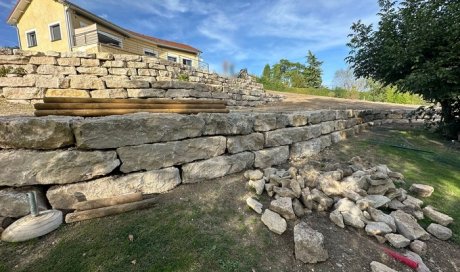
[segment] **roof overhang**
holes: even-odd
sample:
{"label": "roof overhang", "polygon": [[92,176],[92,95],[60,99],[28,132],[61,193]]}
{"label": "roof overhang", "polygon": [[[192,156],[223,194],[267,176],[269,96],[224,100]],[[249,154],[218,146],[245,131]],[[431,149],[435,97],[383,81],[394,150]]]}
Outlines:
{"label": "roof overhang", "polygon": [[24,13],[27,8],[31,2],[33,0],[21,0],[17,1],[13,9],[8,17],[7,22],[10,25],[16,25],[21,17]]}

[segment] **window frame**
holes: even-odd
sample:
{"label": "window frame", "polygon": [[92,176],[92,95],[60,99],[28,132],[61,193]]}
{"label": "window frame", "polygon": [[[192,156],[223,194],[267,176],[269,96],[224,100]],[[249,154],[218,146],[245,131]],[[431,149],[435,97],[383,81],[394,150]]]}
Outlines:
{"label": "window frame", "polygon": [[[49,23],[48,27],[50,35],[50,40],[51,42],[58,41],[62,40],[62,36],[61,23],[59,22],[55,22],[50,24]],[[60,38],[58,39],[55,38],[53,34],[52,27],[56,27],[54,26],[59,26],[59,30]]]}
{"label": "window frame", "polygon": [[[177,55],[169,54],[168,52],[167,59],[167,60],[171,62],[178,63],[179,57]],[[175,59],[175,61],[173,61],[169,59],[170,57]]]}
{"label": "window frame", "polygon": [[[154,57],[158,58],[159,56],[158,52],[155,50],[147,48],[144,48],[143,51],[145,56]],[[149,53],[154,54],[154,56],[152,55],[148,55],[145,53]]]}
{"label": "window frame", "polygon": [[123,42],[122,38],[119,37],[104,31],[98,30],[97,31],[97,32],[110,38],[115,40],[119,42],[120,46],[119,47],[115,45],[108,44],[104,44],[104,45],[113,46],[119,48],[123,48]]}
{"label": "window frame", "polygon": [[[37,32],[36,29],[32,29],[25,31],[26,39],[28,48],[32,48],[38,46]],[[35,45],[30,46],[29,34],[31,33],[34,33],[35,35]]]}
{"label": "window frame", "polygon": [[[182,64],[188,66],[190,66],[191,68],[193,61],[192,63],[192,59],[184,58],[182,58]],[[183,62],[187,62],[187,61],[191,63],[189,64],[187,64]]]}

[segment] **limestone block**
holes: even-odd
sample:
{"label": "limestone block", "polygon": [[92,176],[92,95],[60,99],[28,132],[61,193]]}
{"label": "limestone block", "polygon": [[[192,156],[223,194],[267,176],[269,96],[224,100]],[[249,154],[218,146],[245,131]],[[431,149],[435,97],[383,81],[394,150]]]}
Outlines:
{"label": "limestone block", "polygon": [[89,92],[85,90],[71,89],[47,89],[46,94],[45,92],[45,97],[73,97],[90,98]]}
{"label": "limestone block", "polygon": [[148,68],[148,63],[142,62],[127,62],[127,67],[130,68],[135,68],[144,69]]}
{"label": "limestone block", "polygon": [[79,58],[58,58],[57,61],[59,66],[80,66],[81,64],[81,59]]}
{"label": "limestone block", "polygon": [[256,151],[254,152],[255,158],[255,164],[254,162],[255,167],[260,168],[266,168],[275,165],[279,165],[287,162],[289,158],[289,146],[279,146],[281,147],[277,147]]}
{"label": "limestone block", "polygon": [[324,134],[328,134],[334,131],[335,129],[335,121],[329,121],[325,122],[322,122],[321,125],[321,132],[324,136]]}
{"label": "limestone block", "polygon": [[423,184],[417,184],[413,183],[409,189],[409,191],[415,193],[417,196],[422,197],[430,197],[434,190],[435,189],[431,186]]}
{"label": "limestone block", "polygon": [[72,52],[62,52],[61,55],[62,58],[81,58],[92,59],[96,58],[96,54],[93,53],[89,53],[80,51],[74,51]]}
{"label": "limestone block", "polygon": [[217,136],[215,137],[211,137],[191,139],[164,143],[147,144],[136,146],[131,146],[118,148],[117,152],[122,162],[121,171],[125,173],[143,170],[149,170],[158,169],[175,165],[180,165],[186,163],[218,156],[225,153],[226,145],[226,138],[221,136]]}
{"label": "limestone block", "polygon": [[332,145],[332,142],[331,135],[323,135],[325,136],[321,136],[319,139],[321,143],[321,150],[323,150],[328,147]]}
{"label": "limestone block", "polygon": [[97,77],[92,75],[80,75],[76,76],[70,76],[70,88],[75,89],[83,89],[87,90],[92,89],[105,89],[105,86],[103,81]]}
{"label": "limestone block", "polygon": [[397,271],[381,263],[374,261],[373,260],[370,264],[371,270],[373,272],[397,272]]}
{"label": "limestone block", "polygon": [[291,148],[290,158],[295,161],[306,159],[317,154],[321,152],[321,140],[318,138],[307,141],[296,143],[293,144]]}
{"label": "limestone block", "polygon": [[29,61],[30,64],[43,65],[56,65],[57,63],[56,59],[55,57],[39,56],[32,56]]}
{"label": "limestone block", "polygon": [[54,89],[60,88],[65,89],[70,87],[70,82],[69,78],[59,77],[39,76],[37,77],[36,78],[36,87],[43,88],[56,88]]}
{"label": "limestone block", "polygon": [[393,211],[390,215],[394,218],[398,232],[410,240],[422,239],[424,240],[429,239],[429,234],[418,224],[416,219],[410,215],[402,211],[398,210],[397,211]]}
{"label": "limestone block", "polygon": [[52,65],[39,65],[36,72],[39,74],[48,75],[60,76],[67,75],[76,75],[77,73],[75,67],[56,66]]}
{"label": "limestone block", "polygon": [[304,112],[293,112],[295,113],[291,113],[287,114],[288,122],[288,126],[296,127],[308,125],[308,115]]}
{"label": "limestone block", "polygon": [[269,228],[269,230],[275,233],[280,235],[286,231],[287,227],[287,223],[285,219],[283,218],[278,214],[268,209],[266,209],[263,214],[261,218],[262,222]]}
{"label": "limestone block", "polygon": [[24,64],[29,64],[29,58],[25,56],[19,55],[0,55],[0,63],[5,64]]}
{"label": "limestone block", "polygon": [[324,236],[319,232],[315,230],[308,226],[306,222],[301,222],[294,227],[294,234],[295,254],[295,258],[305,263],[316,263],[326,261],[329,257],[327,250],[325,249],[324,240]]}
{"label": "limestone block", "polygon": [[73,209],[73,205],[78,202],[78,197],[88,200],[93,200],[121,195],[130,193],[139,192],[143,194],[150,194],[163,193],[173,189],[178,186],[181,182],[179,171],[177,168],[172,167],[164,169],[149,171],[140,173],[136,173],[124,176],[112,176],[98,179],[86,182],[64,185],[52,186],[47,192],[47,197],[51,205],[55,209]]}
{"label": "limestone block", "polygon": [[73,126],[77,147],[83,149],[99,149],[116,148],[126,146],[178,140],[186,138],[192,138],[200,136],[204,127],[204,121],[200,116],[194,115],[164,114],[156,114],[141,113],[121,116],[113,116],[80,120],[74,123]]}
{"label": "limestone block", "polygon": [[238,153],[244,151],[254,151],[263,149],[264,145],[264,137],[262,133],[254,133],[252,134],[240,136],[232,136],[227,138],[227,146],[228,152],[234,154],[234,153]]}
{"label": "limestone block", "polygon": [[102,52],[98,52],[100,53],[96,53],[96,58],[100,60],[113,60],[114,58],[112,53]]}
{"label": "limestone block", "polygon": [[133,98],[161,98],[165,97],[165,92],[167,91],[160,89],[127,89],[128,97]]}
{"label": "limestone block", "polygon": [[138,55],[133,55],[119,54],[115,54],[113,55],[115,60],[128,61],[141,61],[142,59],[142,57]]}
{"label": "limestone block", "polygon": [[446,226],[452,223],[453,222],[453,218],[436,210],[435,208],[430,205],[424,208],[423,207],[423,212],[425,216],[426,216],[433,221],[444,226]]}
{"label": "limestone block", "polygon": [[281,197],[279,198],[271,201],[269,209],[283,216],[286,219],[294,219],[297,217],[296,216],[293,209],[292,203],[292,199],[289,197]]}
{"label": "limestone block", "polygon": [[47,202],[44,195],[38,188],[34,187],[23,187],[21,188],[6,188],[0,190],[0,217],[7,217],[18,218],[26,215],[30,213],[29,204],[27,194],[29,192],[36,192],[37,205],[40,211],[47,210]]}
{"label": "limestone block", "polygon": [[35,86],[36,80],[36,78],[34,77],[0,77],[0,87],[31,87]]}
{"label": "limestone block", "polygon": [[137,72],[135,68],[108,68],[108,70],[109,74],[113,75],[128,76],[133,76],[137,75]]}
{"label": "limestone block", "polygon": [[71,121],[78,118],[60,117],[0,117],[0,148],[17,148],[40,149],[54,149],[73,145],[74,141],[74,137],[70,125]]}
{"label": "limestone block", "polygon": [[267,132],[265,132],[265,146],[269,147],[283,145],[288,145],[293,143],[297,143],[309,140],[310,139],[318,137],[321,135],[321,125],[315,125],[313,126],[299,127],[285,128]]}
{"label": "limestone block", "polygon": [[43,98],[44,94],[44,89],[42,88],[31,87],[17,88],[4,87],[3,90],[3,96],[7,99],[15,100],[28,99],[39,99]]}
{"label": "limestone block", "polygon": [[437,238],[441,240],[447,240],[451,238],[452,236],[452,231],[448,228],[439,224],[433,223],[432,223],[427,227],[427,231],[431,234],[435,236]]}
{"label": "limestone block", "polygon": [[149,82],[148,81],[134,80],[128,80],[121,78],[112,77],[111,79],[105,79],[106,84],[108,88],[123,88],[132,89],[145,88],[149,88],[150,86]]}
{"label": "limestone block", "polygon": [[119,61],[106,61],[102,66],[102,67],[109,68],[124,68],[126,67],[126,63],[127,62],[123,61],[117,60]]}
{"label": "limestone block", "polygon": [[212,158],[207,160],[189,163],[182,166],[182,171],[183,183],[193,183],[222,177],[228,175],[240,172],[250,168],[254,165],[254,154],[250,152],[245,152],[237,154],[221,156]]}
{"label": "limestone block", "polygon": [[394,234],[393,233],[385,235],[385,237],[392,246],[396,248],[403,248],[408,246],[411,242],[410,240],[399,234]]}
{"label": "limestone block", "polygon": [[206,124],[203,131],[203,135],[233,135],[250,134],[253,130],[254,118],[249,114],[241,113],[237,113],[219,114],[214,114],[202,113],[197,116],[202,117]]}
{"label": "limestone block", "polygon": [[283,128],[287,126],[289,122],[287,115],[282,114],[268,113],[258,113],[254,114],[255,119],[254,122],[254,131],[263,132],[278,129]]}
{"label": "limestone block", "polygon": [[128,94],[126,90],[124,89],[107,89],[103,90],[95,90],[90,92],[92,98],[128,98]]}
{"label": "limestone block", "polygon": [[108,75],[108,73],[107,68],[99,67],[78,67],[76,69],[79,74],[85,74],[103,76]]}
{"label": "limestone block", "polygon": [[105,152],[101,151],[84,152],[72,150],[64,150],[40,152],[27,150],[4,150],[0,152],[0,169],[7,169],[9,170],[0,172],[0,186],[20,186],[40,184],[64,184],[88,180],[100,176],[105,175],[111,172],[120,164],[115,151],[109,151]]}
{"label": "limestone block", "polygon": [[100,66],[100,60],[98,59],[81,59],[81,66],[86,67],[96,67]]}
{"label": "limestone block", "polygon": [[247,205],[253,210],[259,214],[262,214],[262,210],[263,206],[262,204],[251,197],[250,197],[246,199],[246,201]]}

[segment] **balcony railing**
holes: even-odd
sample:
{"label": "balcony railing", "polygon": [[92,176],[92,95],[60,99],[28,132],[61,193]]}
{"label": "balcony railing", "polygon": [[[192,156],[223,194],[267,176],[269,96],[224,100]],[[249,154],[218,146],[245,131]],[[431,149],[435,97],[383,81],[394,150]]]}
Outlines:
{"label": "balcony railing", "polygon": [[[75,29],[75,34],[73,37],[73,47],[77,48],[82,47],[93,45],[109,46],[114,48],[115,50],[125,52],[129,54],[133,53],[123,49],[123,41],[122,39],[102,31],[98,29],[97,23],[89,26]],[[204,71],[209,72],[209,64],[205,62],[194,59],[192,59],[189,57],[174,53],[175,54],[170,54],[169,51],[160,49],[161,48],[155,48],[155,53],[157,54],[155,57],[182,64],[186,66]],[[191,61],[191,64],[186,62]],[[171,60],[175,58],[175,61]]]}

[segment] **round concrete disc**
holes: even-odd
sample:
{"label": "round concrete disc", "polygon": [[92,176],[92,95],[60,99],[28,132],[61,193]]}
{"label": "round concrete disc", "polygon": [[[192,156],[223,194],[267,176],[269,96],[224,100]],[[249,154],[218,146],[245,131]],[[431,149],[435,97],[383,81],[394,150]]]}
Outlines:
{"label": "round concrete disc", "polygon": [[1,238],[3,241],[10,242],[20,242],[25,241],[42,236],[51,232],[59,227],[63,222],[63,215],[61,211],[57,210],[49,210],[40,212],[38,216],[34,217],[30,215],[28,215],[16,221],[3,231]]}

